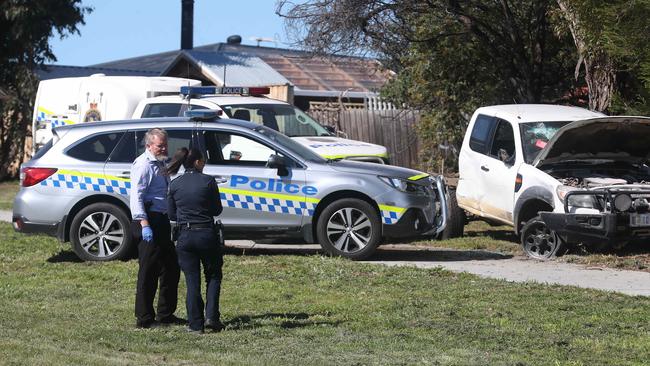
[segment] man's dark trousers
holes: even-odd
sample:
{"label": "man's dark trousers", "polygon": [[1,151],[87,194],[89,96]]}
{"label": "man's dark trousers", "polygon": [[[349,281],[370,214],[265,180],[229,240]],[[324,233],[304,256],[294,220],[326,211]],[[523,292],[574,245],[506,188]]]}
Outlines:
{"label": "man's dark trousers", "polygon": [[148,220],[153,233],[153,241],[149,242],[143,240],[138,244],[139,264],[135,309],[135,314],[139,325],[155,321],[155,314],[153,304],[157,289],[159,279],[160,287],[157,309],[158,319],[163,319],[174,314],[177,307],[178,294],[177,294],[180,271],[174,245],[171,239],[171,228],[167,215],[155,212],[147,212]]}

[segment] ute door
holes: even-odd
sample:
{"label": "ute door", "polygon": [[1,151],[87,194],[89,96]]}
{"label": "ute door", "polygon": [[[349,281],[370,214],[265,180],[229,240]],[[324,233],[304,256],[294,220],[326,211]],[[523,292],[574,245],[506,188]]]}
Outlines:
{"label": "ute door", "polygon": [[203,172],[214,176],[219,186],[223,211],[219,218],[226,227],[238,231],[275,231],[296,230],[300,227],[303,215],[308,215],[305,206],[305,194],[301,191],[305,183],[305,171],[294,162],[286,157],[287,171],[285,176],[280,176],[276,168],[266,167],[270,155],[282,155],[274,147],[242,133],[214,130],[202,131],[206,154],[206,165]]}
{"label": "ute door", "polygon": [[470,126],[471,132],[464,142],[459,157],[459,169],[460,175],[456,193],[458,202],[460,206],[475,214],[483,216],[481,209],[481,202],[484,198],[486,191],[483,185],[484,178],[489,160],[486,155],[497,123],[495,117],[479,114],[475,119],[474,124]]}
{"label": "ute door", "polygon": [[510,122],[497,118],[495,129],[487,149],[481,160],[481,178],[482,186],[481,190],[485,193],[479,201],[480,209],[486,216],[495,218],[509,224],[513,224],[513,206],[515,181],[518,169],[517,161],[521,159],[521,154],[516,153],[514,129]]}

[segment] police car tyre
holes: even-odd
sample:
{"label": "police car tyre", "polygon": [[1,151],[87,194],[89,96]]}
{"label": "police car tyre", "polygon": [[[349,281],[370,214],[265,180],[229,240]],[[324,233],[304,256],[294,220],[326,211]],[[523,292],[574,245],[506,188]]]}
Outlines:
{"label": "police car tyre", "polygon": [[542,260],[548,260],[564,254],[566,250],[566,245],[558,235],[554,231],[549,229],[543,221],[540,216],[536,216],[528,221],[522,228],[521,236],[522,248],[527,255],[532,258]]}
{"label": "police car tyre", "polygon": [[462,237],[464,233],[464,229],[466,218],[464,210],[459,207],[457,202],[455,190],[449,190],[447,197],[448,215],[447,223],[445,229],[436,238],[441,240],[459,237]]}
{"label": "police car tyre", "polygon": [[87,261],[107,261],[124,258],[129,255],[133,241],[130,229],[130,220],[124,211],[115,205],[107,203],[95,203],[84,208],[76,214],[71,224],[70,237],[73,244],[73,249],[80,258]]}
{"label": "police car tyre", "polygon": [[372,205],[362,200],[350,198],[335,201],[325,208],[317,220],[317,237],[320,244],[325,251],[331,255],[340,256],[356,260],[366,259],[374,253],[381,239],[381,222],[378,214]]}

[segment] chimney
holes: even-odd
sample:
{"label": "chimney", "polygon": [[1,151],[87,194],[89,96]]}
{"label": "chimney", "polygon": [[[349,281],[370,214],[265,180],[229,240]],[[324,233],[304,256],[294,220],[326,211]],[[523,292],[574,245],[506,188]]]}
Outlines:
{"label": "chimney", "polygon": [[188,50],[193,48],[193,10],[194,0],[181,0],[182,5],[181,28],[181,49]]}

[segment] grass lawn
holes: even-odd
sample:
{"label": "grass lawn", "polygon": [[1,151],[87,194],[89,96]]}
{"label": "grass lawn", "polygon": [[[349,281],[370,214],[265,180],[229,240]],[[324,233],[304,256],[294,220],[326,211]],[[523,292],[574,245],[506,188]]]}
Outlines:
{"label": "grass lawn", "polygon": [[11,180],[9,181],[0,182],[0,210],[12,210],[13,201],[15,196],[19,190],[19,180]]}
{"label": "grass lawn", "polygon": [[[439,270],[387,267],[313,255],[250,256],[233,253],[226,256],[222,297],[223,320],[227,326],[225,332],[200,336],[185,333],[182,326],[150,330],[134,330],[133,304],[137,262],[84,263],[77,261],[67,246],[47,237],[22,235],[14,232],[8,223],[0,223],[0,364],[97,364],[398,364],[475,365],[496,364],[519,365],[626,365],[646,363],[650,356],[650,299],[567,287],[509,283]],[[182,287],[178,315],[184,317],[184,287]]]}

